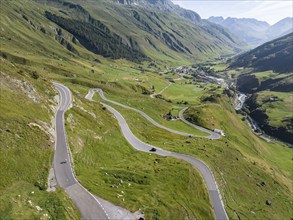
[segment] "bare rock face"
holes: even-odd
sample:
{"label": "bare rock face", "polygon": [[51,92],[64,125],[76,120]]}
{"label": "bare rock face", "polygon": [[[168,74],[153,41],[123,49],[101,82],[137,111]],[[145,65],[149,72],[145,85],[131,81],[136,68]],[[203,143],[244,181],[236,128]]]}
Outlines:
{"label": "bare rock face", "polygon": [[138,0],[117,0],[118,3],[126,5],[134,5],[138,4]]}
{"label": "bare rock face", "polygon": [[148,7],[156,9],[162,11],[166,11],[173,12],[182,17],[190,21],[195,24],[197,24],[201,23],[201,17],[195,12],[190,10],[184,9],[175,4],[170,0],[117,0],[118,3],[125,5],[135,5],[144,7]]}

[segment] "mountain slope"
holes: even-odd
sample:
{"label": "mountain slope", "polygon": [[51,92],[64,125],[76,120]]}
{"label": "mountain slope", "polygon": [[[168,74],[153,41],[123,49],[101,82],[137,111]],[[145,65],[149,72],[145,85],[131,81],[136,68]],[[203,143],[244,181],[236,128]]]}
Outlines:
{"label": "mountain slope", "polygon": [[230,67],[251,67],[258,71],[262,71],[271,70],[282,73],[287,72],[292,72],[293,70],[292,59],[293,61],[293,33],[292,33],[285,36],[269,42],[262,45],[248,52],[234,58],[231,61]]}
{"label": "mountain slope", "polygon": [[[77,178],[93,193],[134,212],[141,208],[145,214],[146,218],[153,219],[160,217],[168,219],[172,217],[180,219],[187,215],[193,218],[207,218],[212,219],[213,215],[208,196],[201,178],[191,166],[171,158],[161,158],[134,151],[122,135],[117,123],[108,111],[103,110],[100,105],[86,101],[84,97],[90,88],[94,87],[107,88],[111,87],[118,91],[141,94],[132,88],[142,88],[135,81],[131,83],[123,78],[146,76],[166,81],[163,76],[153,73],[142,74],[138,64],[124,60],[115,60],[97,55],[85,49],[79,41],[70,33],[49,20],[44,16],[49,7],[28,0],[24,6],[22,0],[14,1],[7,0],[0,9],[1,22],[0,37],[1,44],[0,71],[1,96],[0,103],[0,138],[1,142],[0,149],[0,219],[77,219],[81,218],[76,207],[63,190],[57,188],[55,192],[47,192],[48,176],[54,153],[54,126],[50,123],[59,100],[56,91],[52,85],[52,81],[57,81],[69,86],[74,98],[73,106],[65,115],[66,131],[74,159],[75,170]],[[121,190],[127,195],[126,199],[117,197]],[[190,203],[183,206],[188,195]],[[161,189],[153,194],[155,188]],[[177,196],[176,201],[171,193]]]}
{"label": "mountain slope", "polygon": [[261,43],[264,42],[264,32],[270,27],[268,23],[254,19],[242,18],[241,19],[228,17],[227,19],[223,19],[222,17],[210,17],[208,20],[215,23],[220,25],[226,28],[238,37],[247,43],[251,45],[256,45]]}
{"label": "mountain slope", "polygon": [[[48,180],[49,171],[52,167],[52,163],[54,152],[54,127],[51,122],[55,114],[54,109],[58,104],[52,84],[46,77],[57,71],[52,69],[48,70],[48,66],[59,68],[55,61],[60,59],[67,60],[73,53],[68,50],[56,40],[48,34],[41,32],[42,25],[48,25],[45,19],[40,15],[38,7],[29,0],[24,5],[22,1],[1,1],[0,14],[1,27],[0,32],[0,82],[1,86],[0,111],[0,167],[0,219],[32,219],[36,218],[67,219],[81,219],[76,207],[64,191],[57,187],[49,187]],[[50,183],[54,186],[54,181],[50,178]]]}
{"label": "mountain slope", "polygon": [[[113,1],[73,1],[70,3],[63,1],[52,1],[46,1],[47,6],[50,6],[51,17],[60,18],[54,21],[60,25],[60,21],[66,19],[67,27],[61,26],[74,35],[76,35],[76,28],[71,27],[73,23],[76,25],[80,24],[83,29],[88,26],[95,30],[101,26],[100,30],[105,32],[118,40],[121,46],[146,55],[152,59],[169,61],[173,60],[183,61],[182,56],[185,60],[196,61],[219,57],[219,56],[233,54],[240,51],[240,49],[243,45],[239,40],[222,28],[202,21],[198,15],[194,12],[183,9],[169,1],[134,1],[129,3]],[[87,48],[93,48],[81,39],[80,43]],[[108,53],[101,53],[98,47],[94,52],[104,55]],[[95,33],[91,32],[91,36],[95,37]],[[44,0],[39,2],[45,4]],[[85,33],[90,31],[79,31]],[[78,39],[82,37],[75,36]],[[68,20],[72,20],[71,24]],[[86,38],[83,35],[82,39]],[[103,48],[104,51],[108,48]]]}
{"label": "mountain slope", "polygon": [[293,17],[288,17],[283,19],[271,26],[267,29],[266,34],[269,39],[274,39],[278,37],[286,35],[292,32],[293,32]]}
{"label": "mountain slope", "polygon": [[[111,36],[118,35],[126,45],[136,48],[138,44],[126,37],[130,33],[140,41],[139,35],[146,33],[118,14],[127,12],[130,18],[134,16],[127,5],[117,6],[115,17],[108,17],[113,10],[110,3],[99,9],[87,8],[94,20],[71,4],[65,7],[53,6],[36,3],[30,0],[2,0],[0,9],[1,23],[0,33],[1,51],[0,65],[1,71],[0,158],[1,173],[0,184],[0,219],[34,219],[38,218],[63,219],[80,219],[76,209],[64,192],[46,192],[48,170],[51,165],[54,148],[46,129],[54,115],[52,107],[57,105],[57,93],[52,86],[52,81],[59,82],[69,87],[73,95],[73,106],[65,115],[66,130],[78,180],[94,194],[134,212],[139,209],[143,211],[146,219],[213,219],[207,191],[200,176],[190,165],[177,160],[134,151],[123,137],[119,126],[110,113],[97,103],[87,101],[84,97],[91,88],[102,88],[111,99],[142,110],[155,119],[178,130],[192,129],[178,120],[167,121],[162,116],[169,112],[176,115],[179,109],[187,107],[182,101],[190,100],[199,111],[201,119],[213,127],[222,128],[227,135],[218,141],[206,140],[198,138],[175,136],[161,129],[153,127],[133,112],[126,109],[121,111],[132,129],[145,143],[149,143],[161,148],[187,154],[202,159],[210,166],[216,179],[230,219],[237,218],[246,219],[289,219],[292,215],[291,207],[292,195],[291,149],[278,142],[274,145],[266,143],[254,135],[233,109],[221,88],[215,85],[201,83],[193,84],[191,79],[176,80],[164,93],[173,102],[167,102],[162,99],[152,98],[148,95],[154,85],[157,93],[169,84],[168,78],[178,79],[178,75],[171,73],[156,73],[157,68],[148,64],[157,65],[162,68],[167,65],[190,62],[183,53],[174,52],[157,38],[156,45],[160,49],[173,55],[177,60],[155,51],[151,56],[158,57],[158,62],[144,62],[140,64],[123,59],[116,60],[98,55],[86,49],[76,36],[45,17],[46,11],[70,20],[74,19],[88,23],[91,21],[102,30],[104,24],[109,30]],[[178,21],[166,21],[166,18],[178,18],[178,16],[154,12],[162,16],[162,21],[169,24],[175,32],[177,23],[184,31],[186,19]],[[207,97],[212,94],[221,95],[220,102],[202,102],[200,97]],[[140,47],[147,50],[149,46],[140,43]],[[266,200],[271,200],[272,206],[266,206]],[[136,9],[142,14],[144,19],[147,13],[141,13],[142,9]],[[151,19],[159,20],[152,13]],[[37,205],[44,210],[38,212]],[[185,39],[190,38],[178,32]],[[264,181],[266,186],[259,185]],[[122,27],[117,31],[114,27]],[[239,184],[245,182],[245,187]],[[96,95],[95,100],[100,101]]]}
{"label": "mountain slope", "polygon": [[236,57],[232,59],[229,68],[237,68],[242,67],[246,68],[245,73],[239,75],[237,79],[237,84],[238,90],[245,93],[252,94],[247,100],[247,104],[251,117],[258,122],[260,128],[268,134],[291,144],[293,143],[292,137],[293,133],[292,120],[292,95],[290,95],[293,91],[293,44],[293,33],[292,33],[262,45],[251,51]]}

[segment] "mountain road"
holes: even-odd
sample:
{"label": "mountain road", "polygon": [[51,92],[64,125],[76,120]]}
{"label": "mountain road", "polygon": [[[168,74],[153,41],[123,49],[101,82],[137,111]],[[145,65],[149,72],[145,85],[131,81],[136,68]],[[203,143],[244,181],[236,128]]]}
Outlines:
{"label": "mountain road", "polygon": [[[122,115],[118,111],[112,107],[104,103],[101,103],[104,107],[114,115],[118,122],[122,132],[126,140],[137,150],[144,152],[155,154],[162,156],[170,156],[175,158],[184,160],[194,166],[200,173],[205,183],[208,190],[210,199],[214,212],[215,216],[217,220],[225,220],[229,219],[225,210],[223,202],[216,182],[213,174],[210,168],[202,161],[196,158],[191,156],[173,152],[168,151],[151,145],[143,142],[134,135],[130,129],[126,121]],[[91,100],[94,94],[95,89],[91,89],[87,95],[86,94],[86,99]],[[99,95],[103,98],[102,90],[98,89]],[[156,151],[150,151],[155,147]],[[116,101],[115,104],[122,105]],[[126,106],[128,108],[133,109],[133,108]],[[111,101],[112,104],[114,101]]]}

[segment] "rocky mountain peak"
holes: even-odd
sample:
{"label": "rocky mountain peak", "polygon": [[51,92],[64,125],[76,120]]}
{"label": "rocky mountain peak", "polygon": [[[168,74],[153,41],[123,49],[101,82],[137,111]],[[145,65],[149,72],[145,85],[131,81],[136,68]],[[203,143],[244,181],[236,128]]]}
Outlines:
{"label": "rocky mountain peak", "polygon": [[125,5],[137,5],[139,0],[117,0],[117,3]]}
{"label": "rocky mountain peak", "polygon": [[168,6],[175,5],[169,0],[117,0],[118,3],[126,5],[139,5],[146,6],[144,5],[155,6],[165,5]]}
{"label": "rocky mountain peak", "polygon": [[181,6],[176,5],[170,0],[118,0],[116,1],[120,4],[137,6],[146,7],[166,12],[172,12],[190,21],[195,24],[199,24],[201,22],[201,18],[196,12],[179,7]]}
{"label": "rocky mountain peak", "polygon": [[225,19],[221,16],[213,16],[207,19],[210,20],[208,21],[218,24],[224,21]]}

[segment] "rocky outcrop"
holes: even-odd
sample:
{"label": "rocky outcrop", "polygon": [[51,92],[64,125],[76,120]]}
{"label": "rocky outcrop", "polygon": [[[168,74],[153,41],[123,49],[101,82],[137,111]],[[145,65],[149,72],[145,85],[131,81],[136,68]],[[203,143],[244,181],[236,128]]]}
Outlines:
{"label": "rocky outcrop", "polygon": [[117,3],[125,5],[137,5],[139,1],[140,0],[117,0]]}
{"label": "rocky outcrop", "polygon": [[177,5],[176,5],[170,0],[117,0],[117,3],[130,6],[134,6],[149,7],[158,10],[162,11],[173,12],[182,17],[190,21],[195,24],[198,24],[202,22],[201,18],[196,12],[182,8]]}

